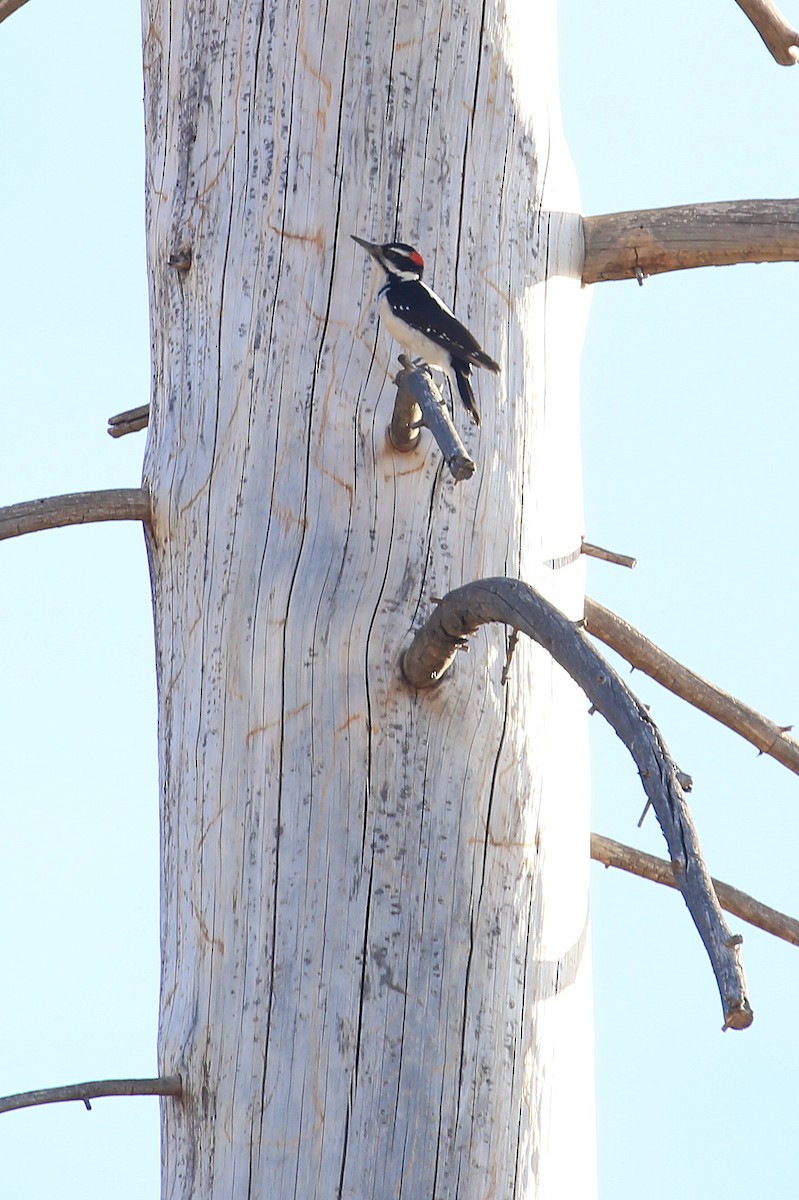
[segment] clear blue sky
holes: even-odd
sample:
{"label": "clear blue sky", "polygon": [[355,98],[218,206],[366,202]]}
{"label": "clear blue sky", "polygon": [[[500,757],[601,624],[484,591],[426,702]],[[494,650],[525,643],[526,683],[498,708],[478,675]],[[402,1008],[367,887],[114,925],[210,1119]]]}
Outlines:
{"label": "clear blue sky", "polygon": [[[119,525],[42,533],[1,546],[3,834],[0,845],[4,983],[0,997],[0,1094],[88,1078],[154,1073],[158,964],[158,889],[154,679],[148,577],[141,530]],[[701,271],[596,287],[583,362],[586,531],[590,539],[638,556],[635,572],[591,563],[588,590],[677,656],[782,723],[799,722],[796,535],[796,338],[798,266],[788,264]],[[0,155],[3,165],[0,504],[67,491],[138,484],[144,435],[113,441],[105,433],[106,417],[148,399],[148,326],[143,241],[139,6],[33,0],[0,28]],[[601,1195],[609,1200],[669,1200],[674,1192],[735,1200],[796,1195],[796,1002],[799,951],[733,921],[741,932],[756,1021],[750,1032],[722,1035],[719,1001],[707,961],[678,895],[595,866],[593,902]],[[561,67],[564,120],[588,213],[697,201],[795,195],[799,68],[777,68],[734,2],[594,5],[585,0],[561,7]],[[713,873],[790,912],[799,913],[795,851],[799,829],[799,780],[637,674],[631,682],[652,709],[680,765],[694,776],[693,808]],[[158,1195],[158,1101],[139,1099],[44,1108],[0,1117],[0,1192],[17,1200],[141,1200]],[[643,799],[635,770],[613,735],[594,717],[595,830],[662,854],[662,839],[653,820],[636,830]],[[786,14],[799,24],[799,5],[786,3]]]}

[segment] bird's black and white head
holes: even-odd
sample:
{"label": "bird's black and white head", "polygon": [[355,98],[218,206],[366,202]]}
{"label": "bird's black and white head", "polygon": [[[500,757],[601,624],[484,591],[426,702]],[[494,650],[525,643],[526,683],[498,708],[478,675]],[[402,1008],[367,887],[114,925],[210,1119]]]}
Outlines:
{"label": "bird's black and white head", "polygon": [[399,242],[380,244],[372,243],[351,234],[353,239],[367,251],[383,268],[389,277],[405,281],[420,280],[424,272],[424,261],[420,253],[410,245]]}

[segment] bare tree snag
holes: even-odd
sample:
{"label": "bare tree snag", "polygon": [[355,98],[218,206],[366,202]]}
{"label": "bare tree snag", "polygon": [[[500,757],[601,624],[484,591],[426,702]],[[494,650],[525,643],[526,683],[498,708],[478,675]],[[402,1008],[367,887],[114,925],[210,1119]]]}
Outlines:
{"label": "bare tree snag", "polygon": [[[477,575],[512,571],[534,580],[576,618],[583,613],[582,565],[553,573],[543,563],[582,531],[578,383],[584,305],[580,204],[558,114],[555,4],[472,0],[455,5],[319,5],[313,0],[277,0],[264,7],[237,0],[144,0],[147,213],[154,384],[144,472],[154,501],[150,555],[156,625],[163,838],[160,1067],[185,1079],[182,1104],[163,1105],[163,1197],[211,1200],[374,1200],[401,1195],[450,1198],[595,1196],[594,1104],[588,902],[589,789],[585,705],[577,688],[532,645],[519,646],[507,689],[489,689],[490,661],[476,658],[456,687],[422,701],[405,686],[396,663],[424,598]],[[429,281],[502,365],[501,375],[477,379],[483,426],[457,425],[478,472],[475,485],[456,485],[428,438],[417,454],[397,454],[387,442],[397,347],[375,321],[379,276],[349,235],[378,240],[400,237],[423,251]]]}
{"label": "bare tree snag", "polygon": [[615,213],[584,218],[585,256],[583,279],[584,284],[623,279],[639,279],[659,273],[692,268],[743,263],[797,261],[799,257],[799,199],[755,200],[700,204]]}
{"label": "bare tree snag", "polygon": [[527,584],[508,578],[482,579],[452,591],[440,601],[433,614],[417,632],[402,658],[403,675],[413,687],[423,689],[437,685],[469,638],[485,623],[502,623],[529,636],[542,646],[581,688],[595,709],[609,722],[636,762],[648,800],[655,812],[668,845],[675,877],[710,959],[721,996],[725,1028],[743,1029],[752,1023],[752,1014],[738,951],[740,939],[732,937],[719,907],[675,766],[658,729],[643,706],[575,624]]}
{"label": "bare tree snag", "polygon": [[585,629],[663,686],[723,724],[757,747],[760,752],[774,758],[793,772],[799,774],[799,742],[789,734],[790,726],[780,726],[685,666],[653,643],[625,620],[586,596],[585,609]]}
{"label": "bare tree snag", "polygon": [[90,1109],[90,1100],[103,1097],[127,1097],[143,1095],[154,1095],[177,1098],[182,1095],[182,1084],[179,1075],[151,1078],[101,1080],[32,1091],[0,1097],[0,1113],[19,1110],[28,1107],[79,1100]]}
{"label": "bare tree snag", "polygon": [[0,508],[0,540],[40,531],[72,525],[109,521],[127,520],[150,521],[149,493],[143,488],[127,488],[75,493],[23,502]]}
{"label": "bare tree snag", "polygon": [[[721,907],[744,921],[794,945],[799,945],[799,921],[764,904],[753,897],[728,884],[713,878],[711,882]],[[593,859],[609,867],[613,867],[678,890],[679,886],[671,863],[604,836],[591,833],[591,854]]]}
{"label": "bare tree snag", "polygon": [[799,58],[799,34],[785,19],[771,0],[735,0],[757,30],[768,49],[778,64],[786,66],[793,66]]}

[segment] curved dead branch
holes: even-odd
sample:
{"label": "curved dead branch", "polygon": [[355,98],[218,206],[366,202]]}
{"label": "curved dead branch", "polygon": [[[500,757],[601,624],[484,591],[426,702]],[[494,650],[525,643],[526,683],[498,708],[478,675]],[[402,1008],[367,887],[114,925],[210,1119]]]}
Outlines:
{"label": "curved dead branch", "polygon": [[772,199],[698,204],[614,213],[584,218],[585,257],[582,280],[584,284],[623,279],[636,279],[641,283],[648,275],[684,269],[758,262],[799,261],[799,199]]}
{"label": "curved dead branch", "polygon": [[[799,920],[766,905],[739,889],[714,878],[711,881],[721,907],[746,922],[791,944],[799,946]],[[601,835],[591,833],[591,857],[606,866],[616,868],[675,889],[679,889],[671,864],[667,861]]]}
{"label": "curved dead branch", "polygon": [[735,0],[754,26],[777,63],[784,66],[793,66],[799,58],[799,34],[785,19],[771,0]]}
{"label": "curved dead branch", "polygon": [[518,580],[499,577],[477,581],[448,593],[402,655],[402,668],[407,682],[419,689],[437,685],[468,638],[483,624],[498,622],[528,635],[549,652],[583,690],[594,707],[607,719],[632,755],[667,842],[677,882],[709,956],[718,985],[724,1013],[724,1028],[745,1029],[753,1019],[739,952],[740,938],[731,936],[718,903],[674,764],[658,729],[647,711],[578,627],[532,588]]}
{"label": "curved dead branch", "polygon": [[149,522],[151,517],[150,497],[148,491],[142,488],[104,490],[70,494],[24,502],[0,509],[0,541],[32,532],[72,525],[109,521],[132,520]]}
{"label": "curved dead branch", "polygon": [[625,658],[633,667],[641,670],[666,688],[728,727],[755,746],[762,753],[770,756],[795,773],[799,774],[799,742],[789,734],[790,726],[780,726],[677,661],[616,614],[586,596],[585,605],[585,629]]}
{"label": "curved dead branch", "polygon": [[90,1109],[90,1100],[101,1097],[120,1096],[157,1095],[180,1097],[182,1093],[182,1082],[179,1075],[139,1079],[118,1079],[94,1081],[26,1092],[0,1097],[0,1113],[38,1105],[80,1100]]}

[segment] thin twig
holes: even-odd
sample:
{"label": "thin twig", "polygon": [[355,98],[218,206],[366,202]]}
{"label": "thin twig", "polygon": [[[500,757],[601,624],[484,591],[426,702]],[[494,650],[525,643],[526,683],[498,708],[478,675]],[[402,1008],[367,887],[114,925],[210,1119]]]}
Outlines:
{"label": "thin twig", "polygon": [[476,465],[467,452],[455,428],[441,393],[435,384],[428,367],[418,367],[405,355],[400,355],[399,360],[403,368],[395,378],[397,393],[394,411],[389,429],[389,439],[392,445],[401,452],[413,451],[418,441],[418,429],[421,424],[430,430],[455,481],[460,482],[470,478],[476,470]]}
{"label": "thin twig", "polygon": [[671,757],[659,731],[646,710],[615,671],[597,651],[583,631],[533,589],[519,580],[498,577],[476,581],[447,594],[403,654],[402,667],[406,680],[417,689],[433,686],[441,679],[462,644],[483,624],[497,622],[525,633],[545,648],[579,685],[595,708],[607,719],[631,753],[664,834],[681,891],[711,961],[722,1001],[725,1028],[745,1029],[753,1019],[739,953],[739,940],[730,934],[715,895],[693,822]]}
{"label": "thin twig", "polygon": [[[713,878],[712,883],[721,907],[735,916],[760,929],[792,944],[799,946],[799,920],[785,914],[764,904],[753,897],[728,884]],[[671,865],[667,860],[646,853],[598,834],[591,834],[591,858],[609,867],[614,867],[669,887],[679,890]]]}
{"label": "thin twig", "polygon": [[616,614],[586,596],[585,607],[585,629],[625,658],[634,667],[641,670],[669,690],[726,726],[757,747],[760,752],[774,758],[794,773],[799,774],[799,742],[789,734],[790,726],[780,726],[677,661]]}
{"label": "thin twig", "polygon": [[109,521],[132,520],[149,522],[151,517],[149,492],[142,488],[122,488],[70,494],[34,500],[0,508],[0,541],[32,532],[72,525]]}
{"label": "thin twig", "polygon": [[118,438],[145,428],[149,425],[150,405],[146,404],[115,415],[109,418],[107,432],[111,437]]}
{"label": "thin twig", "polygon": [[88,1082],[26,1092],[0,1097],[0,1113],[33,1106],[79,1100],[89,1107],[89,1101],[96,1098],[115,1096],[158,1095],[178,1097],[182,1096],[182,1082],[179,1075],[137,1079],[114,1079]]}
{"label": "thin twig", "polygon": [[582,538],[581,547],[581,553],[587,556],[592,557],[617,565],[632,569],[637,565],[637,559],[631,556],[612,551],[588,542]]}
{"label": "thin twig", "polygon": [[792,28],[773,3],[769,0],[735,0],[754,26],[777,63],[784,66],[793,66],[799,59],[799,32]]}
{"label": "thin twig", "polygon": [[799,199],[772,199],[698,204],[613,213],[583,218],[585,253],[582,279],[584,284],[635,278],[641,283],[646,276],[675,270],[751,262],[799,261]]}

